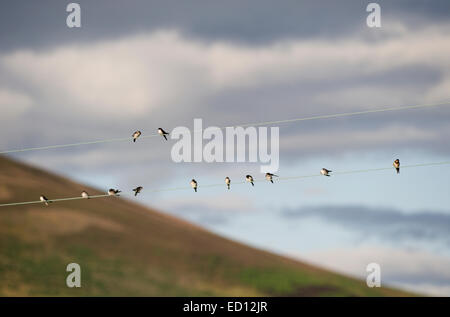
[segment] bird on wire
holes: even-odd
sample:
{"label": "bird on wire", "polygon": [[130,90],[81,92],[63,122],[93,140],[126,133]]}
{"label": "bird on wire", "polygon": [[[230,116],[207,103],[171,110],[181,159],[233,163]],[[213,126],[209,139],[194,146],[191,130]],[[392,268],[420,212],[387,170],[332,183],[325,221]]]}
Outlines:
{"label": "bird on wire", "polygon": [[196,193],[197,191],[197,185],[198,187],[197,182],[195,179],[192,179],[190,183],[192,188],[193,188]]}
{"label": "bird on wire", "polygon": [[40,196],[40,201],[44,202],[47,207],[51,201],[47,200],[49,199],[47,198],[43,195]]}
{"label": "bird on wire", "polygon": [[111,189],[108,190],[108,194],[111,196],[120,196],[118,195],[121,191],[120,190],[111,188]]}
{"label": "bird on wire", "polygon": [[230,185],[231,181],[229,177],[228,176],[225,178],[225,182],[229,191],[230,188]]}
{"label": "bird on wire", "polygon": [[158,128],[158,134],[159,134],[164,137],[166,141],[168,140],[167,137],[168,134],[169,136],[169,133],[165,131],[161,128]]}
{"label": "bird on wire", "polygon": [[272,183],[273,183],[273,178],[274,176],[277,177],[279,176],[271,173],[266,173],[265,176],[266,179]]}
{"label": "bird on wire", "polygon": [[142,134],[141,131],[137,131],[135,132],[134,132],[132,136],[133,138],[133,142],[136,142],[137,138]]}
{"label": "bird on wire", "polygon": [[254,182],[253,184],[254,180],[253,177],[250,175],[246,175],[246,180],[252,184],[252,186],[254,186]]}
{"label": "bird on wire", "polygon": [[332,175],[328,174],[332,172],[332,171],[325,168],[322,168],[322,170],[320,172],[322,175],[330,177]]}
{"label": "bird on wire", "polygon": [[143,187],[141,186],[139,186],[133,189],[134,193],[135,191],[135,196],[136,196],[142,191]]}
{"label": "bird on wire", "polygon": [[399,159],[396,159],[393,164],[393,165],[395,168],[397,172],[398,175],[400,172],[400,163]]}

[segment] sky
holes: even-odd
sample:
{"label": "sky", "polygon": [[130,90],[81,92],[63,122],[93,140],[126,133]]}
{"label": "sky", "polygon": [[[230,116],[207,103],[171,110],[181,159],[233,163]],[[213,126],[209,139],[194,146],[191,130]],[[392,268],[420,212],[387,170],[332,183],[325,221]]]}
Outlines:
{"label": "sky", "polygon": [[[159,138],[142,138],[133,144],[131,134],[138,129],[145,135],[153,135],[159,126],[170,132],[181,125],[192,129],[194,118],[201,118],[204,126],[226,126],[400,106],[430,104],[450,101],[450,3],[446,1],[378,1],[381,8],[381,28],[369,28],[366,23],[368,1],[205,1],[127,1],[78,1],[81,8],[81,28],[68,28],[66,22],[68,1],[20,1],[0,3],[0,134],[0,151],[114,138],[131,138],[126,141],[11,154],[15,158],[56,172],[101,189],[120,188],[128,198],[199,224],[221,235],[261,248],[365,279],[367,264],[375,262],[381,265],[382,285],[391,285],[426,294],[450,296],[450,165],[404,168],[398,176],[393,170],[282,181],[265,182],[258,163],[174,163],[170,154],[175,141]],[[280,132],[280,165],[277,174],[282,177],[318,174],[322,167],[342,171],[391,167],[394,159],[399,158],[402,165],[448,161],[450,156],[450,106],[378,113],[274,125]],[[186,187],[193,177],[199,182],[199,192],[188,190],[154,192],[150,190]],[[240,183],[248,173],[258,180],[254,185]],[[139,184],[145,188],[135,199],[130,190]],[[202,184],[223,183],[223,187],[202,188]],[[226,190],[225,175],[232,179],[231,191]]]}

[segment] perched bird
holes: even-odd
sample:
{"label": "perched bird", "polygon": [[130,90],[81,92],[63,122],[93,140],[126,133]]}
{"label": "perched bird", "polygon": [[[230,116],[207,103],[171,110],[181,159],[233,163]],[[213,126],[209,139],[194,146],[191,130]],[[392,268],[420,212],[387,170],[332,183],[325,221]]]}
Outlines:
{"label": "perched bird", "polygon": [[139,186],[134,189],[132,190],[135,192],[135,196],[137,196],[137,194],[139,194],[143,188],[142,186]]}
{"label": "perched bird", "polygon": [[165,131],[161,128],[158,128],[158,133],[165,138],[166,141],[167,139],[167,135],[169,135],[169,133]]}
{"label": "perched bird", "polygon": [[400,173],[400,163],[399,159],[396,159],[393,164],[393,165],[395,168],[397,172],[397,174]]}
{"label": "perched bird", "polygon": [[118,194],[122,191],[115,189],[111,189],[113,188],[109,189],[108,194],[112,196],[118,196]]}
{"label": "perched bird", "polygon": [[51,201],[50,201],[43,195],[40,196],[40,201],[44,202],[47,207]]}
{"label": "perched bird", "polygon": [[229,177],[226,177],[225,180],[225,182],[229,191],[230,188],[230,185],[231,181]]}
{"label": "perched bird", "polygon": [[195,179],[192,179],[190,183],[195,192],[197,192],[197,183]]}
{"label": "perched bird", "polygon": [[81,193],[81,197],[89,199],[89,195],[86,191],[82,191]]}
{"label": "perched bird", "polygon": [[141,131],[137,131],[135,132],[134,132],[132,136],[133,138],[133,142],[136,142],[136,139],[141,135]]}
{"label": "perched bird", "polygon": [[266,179],[272,183],[273,183],[273,176],[277,177],[279,176],[271,173],[266,173],[265,176]]}
{"label": "perched bird", "polygon": [[332,172],[333,171],[329,170],[325,169],[327,168],[322,168],[321,173],[322,175],[330,177],[328,176],[332,176],[328,174]]}
{"label": "perched bird", "polygon": [[246,175],[246,180],[252,184],[253,187],[254,185],[253,181],[254,181],[252,176],[250,175]]}

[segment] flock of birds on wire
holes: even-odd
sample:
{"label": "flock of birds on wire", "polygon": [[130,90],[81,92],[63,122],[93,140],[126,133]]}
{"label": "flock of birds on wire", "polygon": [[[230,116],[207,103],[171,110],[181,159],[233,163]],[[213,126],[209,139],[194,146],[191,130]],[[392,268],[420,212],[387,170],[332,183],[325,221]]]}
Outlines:
{"label": "flock of birds on wire", "polygon": [[[112,188],[108,190],[108,195],[113,196],[118,196],[121,191],[117,189]],[[265,173],[265,179],[273,184],[273,177],[277,177],[279,176],[271,173]],[[400,173],[400,162],[398,158],[392,163],[397,172],[397,174]],[[158,128],[158,134],[162,136],[167,142],[167,136],[169,133],[165,131],[161,128]],[[52,201],[42,194],[40,199],[47,207]],[[322,168],[320,172],[323,175],[329,177],[331,176],[332,170]],[[196,180],[192,178],[190,184],[194,191],[197,192],[198,184]],[[132,136],[134,142],[142,135],[141,131],[135,131]],[[254,186],[254,178],[250,175],[246,175],[245,178],[247,182]],[[143,187],[142,186],[138,186],[133,189],[134,195],[136,196],[142,191]],[[224,181],[229,191],[231,184],[231,179],[227,176]],[[89,195],[86,191],[82,191],[81,196],[82,198],[89,199]]]}

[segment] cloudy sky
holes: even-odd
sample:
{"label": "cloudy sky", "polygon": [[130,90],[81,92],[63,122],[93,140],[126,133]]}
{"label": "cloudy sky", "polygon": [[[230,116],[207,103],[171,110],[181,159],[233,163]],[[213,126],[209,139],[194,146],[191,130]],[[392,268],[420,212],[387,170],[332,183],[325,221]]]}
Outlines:
{"label": "cloudy sky", "polygon": [[[105,139],[129,137],[137,129],[150,136],[160,126],[169,131],[179,126],[193,127],[193,118],[202,118],[204,126],[221,126],[368,110],[376,108],[450,102],[450,3],[446,1],[381,1],[381,28],[369,28],[366,23],[368,1],[284,1],[248,0],[212,1],[208,0],[176,1],[80,1],[82,28],[68,28],[66,6],[70,1],[12,1],[0,4],[0,134],[0,151]],[[225,176],[239,183],[247,173],[262,181],[258,163],[174,163],[169,155],[174,141],[165,142],[162,138],[147,138],[132,142],[113,142],[58,149],[16,153],[13,157],[60,173],[102,189],[117,187],[125,191],[139,185],[145,187],[139,202],[195,222],[225,236],[363,278],[367,263],[378,262],[382,270],[382,282],[418,292],[450,296],[450,169],[447,165],[405,169],[397,176],[393,170],[292,180],[288,182],[236,185],[228,192],[225,187],[200,188],[202,184],[222,183]],[[450,156],[450,106],[432,108],[280,124],[280,167],[277,174],[284,177],[317,174],[322,167],[340,171],[390,167],[397,157],[404,165],[448,161]],[[190,190],[155,192],[149,190],[188,186],[193,177],[199,182],[199,193]]]}

